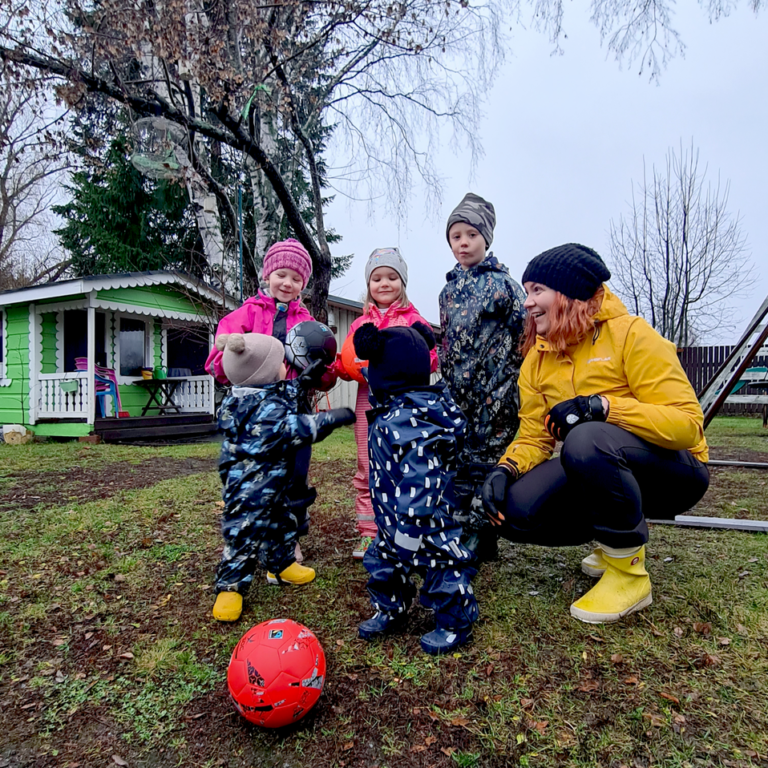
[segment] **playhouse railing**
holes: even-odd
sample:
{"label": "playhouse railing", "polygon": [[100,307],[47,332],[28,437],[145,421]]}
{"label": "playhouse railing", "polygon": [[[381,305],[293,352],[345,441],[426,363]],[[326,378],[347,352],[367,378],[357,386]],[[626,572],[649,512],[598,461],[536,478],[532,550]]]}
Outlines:
{"label": "playhouse railing", "polygon": [[43,374],[38,374],[38,408],[37,419],[62,418],[88,418],[88,383],[87,372],[74,372]]}
{"label": "playhouse railing", "polygon": [[189,377],[179,385],[173,395],[174,403],[179,406],[181,412],[202,412],[206,413],[213,412],[213,379],[207,375]]}

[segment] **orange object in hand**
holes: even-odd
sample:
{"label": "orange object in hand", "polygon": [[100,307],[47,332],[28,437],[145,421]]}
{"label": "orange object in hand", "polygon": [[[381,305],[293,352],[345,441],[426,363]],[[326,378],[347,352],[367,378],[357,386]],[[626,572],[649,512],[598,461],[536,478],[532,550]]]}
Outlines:
{"label": "orange object in hand", "polygon": [[342,347],[341,356],[341,361],[345,371],[352,379],[360,383],[366,383],[362,374],[361,369],[368,366],[368,361],[359,359],[356,354],[353,342],[353,335],[349,334]]}

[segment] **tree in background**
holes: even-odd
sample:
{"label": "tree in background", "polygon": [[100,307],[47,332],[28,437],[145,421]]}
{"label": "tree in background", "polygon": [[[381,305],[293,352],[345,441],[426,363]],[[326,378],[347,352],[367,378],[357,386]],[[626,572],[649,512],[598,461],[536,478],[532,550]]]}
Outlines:
{"label": "tree in background", "polygon": [[126,136],[122,135],[113,140],[102,163],[94,164],[73,174],[71,186],[67,187],[72,199],[65,204],[53,207],[53,211],[65,220],[64,226],[56,231],[63,247],[70,253],[70,270],[74,276],[166,269],[178,269],[198,277],[203,277],[205,263],[198,241],[198,235],[185,189],[172,181],[151,182],[130,163]]}
{"label": "tree in background", "polygon": [[46,279],[55,279],[67,266],[49,235],[50,219],[47,212],[56,190],[56,180],[68,166],[67,158],[53,137],[54,127],[58,121],[58,116],[46,113],[46,104],[35,92],[25,91],[18,87],[8,87],[0,91],[0,289],[15,288]]}
{"label": "tree in background", "polygon": [[[325,320],[332,262],[323,213],[322,174],[318,165],[318,145],[327,140],[326,128],[344,123],[339,135],[364,181],[378,176],[395,182],[396,195],[407,194],[412,167],[434,186],[438,178],[429,161],[437,125],[447,121],[458,134],[473,143],[478,115],[478,94],[489,85],[498,57],[499,11],[493,4],[472,6],[462,0],[321,0],[313,3],[291,0],[278,4],[258,5],[246,0],[207,4],[192,0],[168,0],[138,5],[117,0],[41,0],[33,4],[0,0],[0,58],[15,65],[29,87],[37,85],[30,68],[59,80],[57,94],[75,109],[87,104],[86,94],[97,93],[128,107],[133,114],[171,121],[185,131],[186,183],[199,176],[215,197],[217,212],[235,230],[234,196],[213,177],[210,153],[226,146],[240,154],[253,191],[254,224],[258,233],[272,206],[309,251],[314,264],[313,315]],[[279,145],[289,139],[295,154],[294,165],[303,169],[309,184],[315,231],[308,227],[280,160]],[[214,212],[209,201],[203,200],[205,212]]]}
{"label": "tree in background", "polygon": [[643,181],[633,192],[629,212],[610,224],[610,245],[613,264],[613,281],[619,294],[630,306],[631,311],[646,318],[660,334],[682,348],[701,341],[714,330],[733,328],[734,299],[749,292],[753,270],[739,216],[728,213],[729,183],[721,184],[719,177],[714,185],[706,181],[707,167],[699,168],[699,150],[683,150],[681,145],[679,153],[669,149],[664,167],[658,170],[654,165],[648,180],[644,168]]}

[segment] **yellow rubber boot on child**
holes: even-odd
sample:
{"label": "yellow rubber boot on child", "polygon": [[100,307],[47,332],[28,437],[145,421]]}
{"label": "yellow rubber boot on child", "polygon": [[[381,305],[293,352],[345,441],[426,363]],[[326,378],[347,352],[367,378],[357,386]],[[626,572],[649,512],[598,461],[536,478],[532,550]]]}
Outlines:
{"label": "yellow rubber boot on child", "polygon": [[652,601],[650,578],[645,568],[645,546],[617,549],[600,544],[600,548],[606,565],[606,570],[596,585],[570,607],[570,612],[573,617],[587,623],[606,623],[618,621],[625,616],[648,606]]}
{"label": "yellow rubber boot on child", "polygon": [[242,595],[236,592],[228,591],[218,593],[213,610],[213,617],[218,621],[228,622],[235,621],[240,618],[242,612],[243,602]]}
{"label": "yellow rubber boot on child", "polygon": [[316,575],[314,569],[300,565],[297,561],[281,571],[278,578],[271,573],[267,573],[267,580],[269,584],[273,584],[286,583],[296,585],[303,585],[312,582]]}

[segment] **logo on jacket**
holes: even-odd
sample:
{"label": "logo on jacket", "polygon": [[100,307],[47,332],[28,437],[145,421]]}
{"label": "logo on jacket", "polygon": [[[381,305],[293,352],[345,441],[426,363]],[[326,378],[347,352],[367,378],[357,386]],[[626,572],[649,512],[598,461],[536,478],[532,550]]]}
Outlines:
{"label": "logo on jacket", "polygon": [[587,362],[588,364],[594,362],[601,362],[605,361],[606,362],[611,360],[610,356],[606,357],[596,357],[588,359]]}

